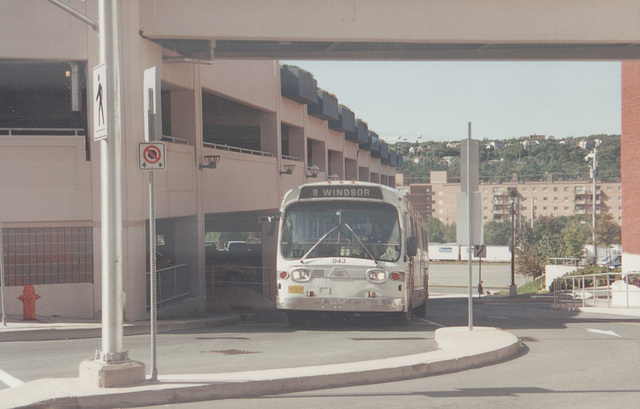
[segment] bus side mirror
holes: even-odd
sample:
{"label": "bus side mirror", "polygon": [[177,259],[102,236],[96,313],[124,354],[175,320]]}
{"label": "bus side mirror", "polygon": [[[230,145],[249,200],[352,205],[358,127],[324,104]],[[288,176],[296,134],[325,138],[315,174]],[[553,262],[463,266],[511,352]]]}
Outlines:
{"label": "bus side mirror", "polygon": [[269,217],[268,220],[268,224],[267,235],[269,236],[273,236],[275,235],[277,224],[278,226],[279,217]]}
{"label": "bus side mirror", "polygon": [[413,257],[417,255],[417,250],[418,244],[417,237],[413,236],[407,238],[407,256],[409,257]]}

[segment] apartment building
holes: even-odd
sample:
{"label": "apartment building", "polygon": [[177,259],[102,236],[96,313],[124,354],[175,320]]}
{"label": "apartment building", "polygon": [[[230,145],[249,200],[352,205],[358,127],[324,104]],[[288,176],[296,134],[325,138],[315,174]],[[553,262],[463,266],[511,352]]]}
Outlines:
{"label": "apartment building", "polygon": [[[522,220],[529,220],[545,216],[553,217],[578,215],[590,219],[593,213],[593,185],[591,181],[558,181],[549,176],[544,182],[517,182],[496,184],[480,183],[479,188],[482,199],[482,213],[484,221],[499,220],[509,220],[512,205],[518,212],[518,217]],[[407,192],[409,198],[417,209],[424,215],[434,217],[446,224],[456,222],[456,197],[460,189],[460,183],[448,183],[446,171],[431,172],[431,184],[412,184],[399,174],[396,179],[399,188]],[[622,224],[622,182],[596,182],[596,215],[607,210],[618,223]]]}
{"label": "apartment building", "polygon": [[[395,170],[402,160],[356,113],[340,106],[338,97],[320,89],[313,75],[273,60],[224,60],[211,58],[202,42],[151,40],[142,35],[146,26],[153,23],[153,9],[142,7],[138,1],[126,1],[120,13],[122,146],[120,152],[123,270],[124,311],[127,321],[148,318],[149,224],[149,173],[140,169],[140,144],[145,141],[145,128],[150,125],[145,108],[145,72],[155,67],[162,123],[155,129],[155,141],[165,144],[166,170],[155,172],[155,215],[157,222],[158,257],[163,257],[161,282],[177,284],[160,288],[159,296],[170,300],[160,314],[179,316],[202,313],[217,293],[211,290],[213,272],[206,269],[205,236],[211,232],[251,232],[261,238],[262,272],[257,289],[260,299],[274,299],[276,237],[268,236],[264,217],[277,213],[283,193],[298,185],[316,180],[369,181],[393,186]],[[98,35],[91,27],[47,2],[10,1],[4,4],[0,21],[4,31],[11,34],[11,41],[0,41],[0,201],[5,260],[7,313],[20,315],[23,305],[16,299],[26,284],[34,284],[39,295],[37,314],[90,319],[99,315],[102,305],[102,274],[101,165],[108,145],[94,134],[100,94],[94,93],[94,85],[101,82],[93,67],[99,66]],[[72,1],[70,5],[87,16],[97,19],[97,2]],[[178,2],[163,7],[184,7]]]}

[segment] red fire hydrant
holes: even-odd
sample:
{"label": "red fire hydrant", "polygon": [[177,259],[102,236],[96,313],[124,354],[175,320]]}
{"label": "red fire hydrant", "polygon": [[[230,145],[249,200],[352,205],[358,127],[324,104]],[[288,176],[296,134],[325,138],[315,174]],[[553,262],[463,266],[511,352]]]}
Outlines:
{"label": "red fire hydrant", "polygon": [[23,294],[17,298],[23,302],[23,320],[35,320],[35,306],[36,300],[40,298],[40,295],[36,294],[35,290],[33,285],[26,285],[23,290]]}

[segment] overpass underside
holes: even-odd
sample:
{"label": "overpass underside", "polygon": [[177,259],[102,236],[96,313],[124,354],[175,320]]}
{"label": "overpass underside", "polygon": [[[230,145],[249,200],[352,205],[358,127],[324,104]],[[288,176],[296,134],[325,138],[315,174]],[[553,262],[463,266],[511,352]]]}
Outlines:
{"label": "overpass underside", "polygon": [[640,3],[632,0],[536,0],[477,1],[473,0],[382,0],[374,2],[363,0],[333,0],[323,1],[275,0],[232,2],[221,0],[176,2],[157,0],[140,0],[141,35],[158,43],[180,56],[191,58],[361,60],[615,60],[636,59],[640,57]]}

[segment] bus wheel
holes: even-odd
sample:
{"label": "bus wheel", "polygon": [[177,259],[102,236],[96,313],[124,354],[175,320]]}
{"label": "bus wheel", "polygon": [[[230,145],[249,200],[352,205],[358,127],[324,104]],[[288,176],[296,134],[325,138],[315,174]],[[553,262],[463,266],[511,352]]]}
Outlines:
{"label": "bus wheel", "polygon": [[422,318],[426,317],[427,308],[427,304],[426,299],[421,305],[414,310],[414,312],[413,312],[416,317]]}
{"label": "bus wheel", "polygon": [[412,309],[410,305],[408,309],[408,310],[403,312],[399,312],[393,313],[396,322],[401,325],[408,325],[410,320],[412,316]]}

